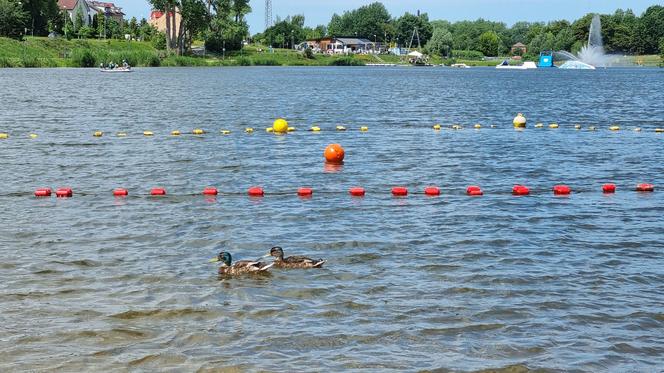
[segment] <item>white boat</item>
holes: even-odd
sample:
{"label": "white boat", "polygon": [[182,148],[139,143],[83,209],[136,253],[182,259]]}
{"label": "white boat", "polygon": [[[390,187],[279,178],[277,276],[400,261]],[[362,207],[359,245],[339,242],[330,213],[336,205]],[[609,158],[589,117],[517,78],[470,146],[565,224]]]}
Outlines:
{"label": "white boat", "polygon": [[455,64],[450,65],[450,67],[457,68],[469,68],[471,67],[463,63],[457,63]]}
{"label": "white boat", "polygon": [[132,72],[131,66],[127,68],[121,67],[112,69],[104,68],[100,69],[101,72],[108,73],[127,73]]}
{"label": "white boat", "polygon": [[525,62],[521,65],[510,65],[508,60],[504,60],[502,63],[496,66],[497,69],[506,69],[517,70],[536,69],[537,65],[533,62],[529,61]]}

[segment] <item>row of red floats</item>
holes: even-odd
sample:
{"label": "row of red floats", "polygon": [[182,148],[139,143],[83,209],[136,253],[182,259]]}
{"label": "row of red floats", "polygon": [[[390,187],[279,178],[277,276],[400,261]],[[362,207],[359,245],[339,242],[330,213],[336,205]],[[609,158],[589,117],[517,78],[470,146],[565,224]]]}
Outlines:
{"label": "row of red floats", "polygon": [[[572,193],[572,189],[566,185],[557,185],[553,187],[553,195],[568,195]],[[527,186],[521,185],[515,185],[512,190],[513,195],[521,196],[530,195],[530,190]],[[66,198],[74,196],[71,188],[58,188],[55,192],[56,197]],[[470,196],[480,196],[484,194],[479,186],[472,185],[467,187],[466,194]],[[259,187],[252,187],[248,189],[247,194],[252,197],[263,197],[265,193],[263,188]],[[395,187],[391,189],[392,196],[403,197],[408,195],[408,189],[405,187]],[[361,187],[353,187],[349,189],[349,195],[357,197],[363,197],[366,193],[365,189]],[[440,188],[433,186],[429,186],[424,189],[424,194],[428,196],[439,196],[441,192]],[[296,190],[299,197],[309,197],[313,195],[313,189],[308,187],[303,187]],[[49,188],[39,188],[34,193],[36,197],[50,197],[53,191]],[[641,192],[654,192],[654,184],[638,184],[635,190]],[[215,196],[219,194],[218,189],[213,187],[206,187],[201,194],[208,196]],[[616,193],[616,184],[603,184],[602,189],[603,193]],[[118,188],[113,191],[113,195],[117,197],[125,197],[129,195],[128,190],[123,188]],[[149,194],[153,196],[165,196],[167,193],[164,188],[153,188]]]}

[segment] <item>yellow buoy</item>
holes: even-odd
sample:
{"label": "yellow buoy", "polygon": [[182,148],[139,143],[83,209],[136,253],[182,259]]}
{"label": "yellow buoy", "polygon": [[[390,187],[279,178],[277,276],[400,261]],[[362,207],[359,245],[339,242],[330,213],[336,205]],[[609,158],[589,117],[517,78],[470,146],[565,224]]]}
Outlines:
{"label": "yellow buoy", "polygon": [[245,129],[245,132],[248,133],[253,133],[254,131],[254,129],[250,127],[249,127]]}
{"label": "yellow buoy", "polygon": [[321,128],[317,126],[312,126],[310,129],[310,131],[315,132],[320,132],[321,130]]}
{"label": "yellow buoy", "polygon": [[439,130],[441,129],[441,125],[439,124],[435,124],[433,127],[434,130]]}
{"label": "yellow buoy", "polygon": [[103,132],[101,131],[95,131],[93,134],[94,137],[101,137],[103,136]]}
{"label": "yellow buoy", "polygon": [[0,133],[0,139],[8,139],[9,135],[8,133]]}
{"label": "yellow buoy", "polygon": [[476,129],[481,129],[482,125],[481,127],[481,124],[475,124],[474,127]]}
{"label": "yellow buoy", "polygon": [[288,123],[285,119],[281,118],[277,118],[273,123],[273,131],[277,133],[286,133],[288,130]]}
{"label": "yellow buoy", "polygon": [[202,129],[195,129],[191,132],[195,135],[202,135],[206,132]]}
{"label": "yellow buoy", "polygon": [[360,126],[360,131],[362,132],[366,132],[368,131],[368,127],[366,126],[362,126],[361,128]]}
{"label": "yellow buoy", "polygon": [[656,128],[655,131],[657,133],[664,133],[664,128]]}
{"label": "yellow buoy", "polygon": [[548,128],[555,129],[559,128],[559,125],[556,123],[552,123],[548,126],[550,127]]}
{"label": "yellow buoy", "polygon": [[616,125],[612,126],[611,127],[610,125],[609,130],[613,131],[617,131],[620,130],[620,127]]}
{"label": "yellow buoy", "polygon": [[296,128],[294,127],[288,127],[287,130],[287,132],[292,132],[296,131]]}
{"label": "yellow buoy", "polygon": [[178,130],[173,130],[171,133],[172,136],[180,136],[181,134],[182,133]]}
{"label": "yellow buoy", "polygon": [[544,124],[542,123],[538,123],[533,127],[538,128],[543,128],[544,126]]}
{"label": "yellow buoy", "polygon": [[125,137],[128,135],[124,132],[119,132],[115,135],[118,137]]}
{"label": "yellow buoy", "polygon": [[38,135],[33,133],[28,136],[33,139],[34,139],[38,137]]}
{"label": "yellow buoy", "polygon": [[577,130],[579,130],[583,127],[581,125],[577,124],[573,127]]}
{"label": "yellow buoy", "polygon": [[266,132],[269,133],[273,133],[274,131],[275,130],[271,127],[267,127],[269,128],[266,128]]}
{"label": "yellow buoy", "polygon": [[526,118],[522,113],[518,113],[518,115],[513,119],[513,123],[514,127],[523,128],[527,127],[526,126],[526,122],[527,122]]}
{"label": "yellow buoy", "polygon": [[143,134],[145,136],[152,136],[155,134],[151,131],[144,131]]}
{"label": "yellow buoy", "polygon": [[226,135],[228,135],[232,132],[229,130],[221,130],[221,132],[220,130],[221,134]]}
{"label": "yellow buoy", "polygon": [[339,131],[346,131],[346,127],[339,125],[340,126],[336,126],[336,130]]}

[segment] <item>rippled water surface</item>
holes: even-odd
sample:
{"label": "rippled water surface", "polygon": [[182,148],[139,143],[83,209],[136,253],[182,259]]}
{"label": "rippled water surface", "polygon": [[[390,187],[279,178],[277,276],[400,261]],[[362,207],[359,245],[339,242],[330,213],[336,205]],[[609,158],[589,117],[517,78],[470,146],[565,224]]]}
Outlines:
{"label": "rippled water surface", "polygon": [[[555,371],[660,372],[664,364],[664,193],[664,135],[653,130],[664,125],[664,71],[643,69],[509,71],[396,68],[183,68],[179,69],[139,69],[133,73],[108,76],[93,69],[0,70],[0,131],[11,135],[0,143],[1,176],[0,181],[0,371],[202,371],[226,368],[230,371],[473,371],[487,368],[544,369]],[[274,245],[282,245],[287,253],[327,258],[324,270],[273,270],[271,277],[219,279],[208,259],[225,249],[237,259],[256,259]],[[340,169],[325,168],[321,158],[324,147],[335,141],[346,147],[347,161]],[[284,137],[263,132],[277,116],[284,116],[299,130]],[[34,189],[72,186],[73,199],[34,198]],[[516,112],[528,115],[530,128],[516,132],[510,126]],[[565,182],[575,191],[570,197],[554,198],[550,188]],[[532,188],[530,197],[513,197],[510,188],[519,182]],[[265,187],[266,197],[252,200],[244,193],[252,184]],[[391,198],[389,189],[399,184],[411,188],[408,198]],[[208,130],[206,136],[167,136],[172,129],[189,133],[194,127]],[[440,185],[442,196],[426,199],[421,192],[425,185]],[[294,193],[298,186],[314,187],[313,199],[299,199]],[[464,130],[430,130],[436,122],[463,124]],[[218,198],[204,198],[199,192],[209,184],[221,189]],[[351,198],[346,191],[354,185],[367,188],[366,198]],[[636,183],[655,183],[655,193],[634,193]],[[481,185],[484,197],[466,197],[465,186]],[[129,189],[130,198],[114,199],[110,192],[118,186]],[[150,187],[166,187],[168,197],[148,198]],[[537,121],[561,124],[558,130],[532,128]],[[617,194],[602,195],[602,183],[617,183]],[[304,131],[315,123],[324,129],[320,134]],[[332,131],[338,123],[347,126],[347,132]],[[91,136],[97,129],[105,132],[101,139]],[[622,131],[606,130],[616,122]]]}

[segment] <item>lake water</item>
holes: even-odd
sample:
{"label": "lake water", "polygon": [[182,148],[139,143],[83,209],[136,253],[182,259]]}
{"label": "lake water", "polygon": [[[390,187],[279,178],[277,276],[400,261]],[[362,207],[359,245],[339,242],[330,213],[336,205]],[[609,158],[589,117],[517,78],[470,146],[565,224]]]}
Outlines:
{"label": "lake water", "polygon": [[[10,132],[10,139],[0,141],[1,176],[0,181],[0,371],[423,371],[472,371],[489,368],[517,371],[542,368],[554,371],[661,372],[664,365],[664,192],[664,135],[653,130],[664,125],[664,69],[497,71],[493,69],[365,68],[308,68],[138,69],[132,74],[101,74],[95,69],[0,69],[0,132]],[[225,249],[237,259],[255,259],[277,244],[288,254],[327,258],[324,270],[273,270],[270,277],[219,279],[209,259]],[[346,148],[346,163],[339,169],[326,169],[322,157],[324,146],[337,141]],[[73,199],[33,198],[35,188],[72,186]],[[267,134],[264,130],[280,115],[299,130],[284,137]],[[528,115],[529,129],[515,132],[510,123],[517,111]],[[553,197],[551,187],[564,182],[576,192],[568,197]],[[510,195],[513,184],[527,184],[533,193],[525,198]],[[266,197],[252,200],[245,193],[252,184],[265,187]],[[408,198],[391,198],[390,188],[401,184],[411,189]],[[207,130],[208,135],[169,137],[171,129],[189,133],[195,127]],[[440,185],[442,196],[426,199],[421,191],[427,185]],[[313,199],[299,199],[294,193],[299,186],[314,187]],[[479,184],[486,194],[475,199],[465,195],[465,187]],[[463,130],[432,131],[434,123],[465,125]],[[215,199],[199,195],[205,186],[217,186],[222,193]],[[366,198],[351,198],[346,191],[353,186],[366,187]],[[655,193],[635,193],[636,183],[655,183]],[[119,200],[110,194],[115,187],[128,188],[131,197]],[[166,187],[169,196],[148,198],[150,187]],[[601,194],[602,183],[617,183],[617,194]],[[536,122],[561,124],[558,130],[532,128]],[[319,134],[305,131],[315,123],[324,129]],[[332,131],[338,123],[347,126],[347,132]],[[243,133],[248,125],[257,129],[253,135]],[[105,132],[101,139],[91,136],[97,129]],[[606,130],[616,122],[622,131]]]}

